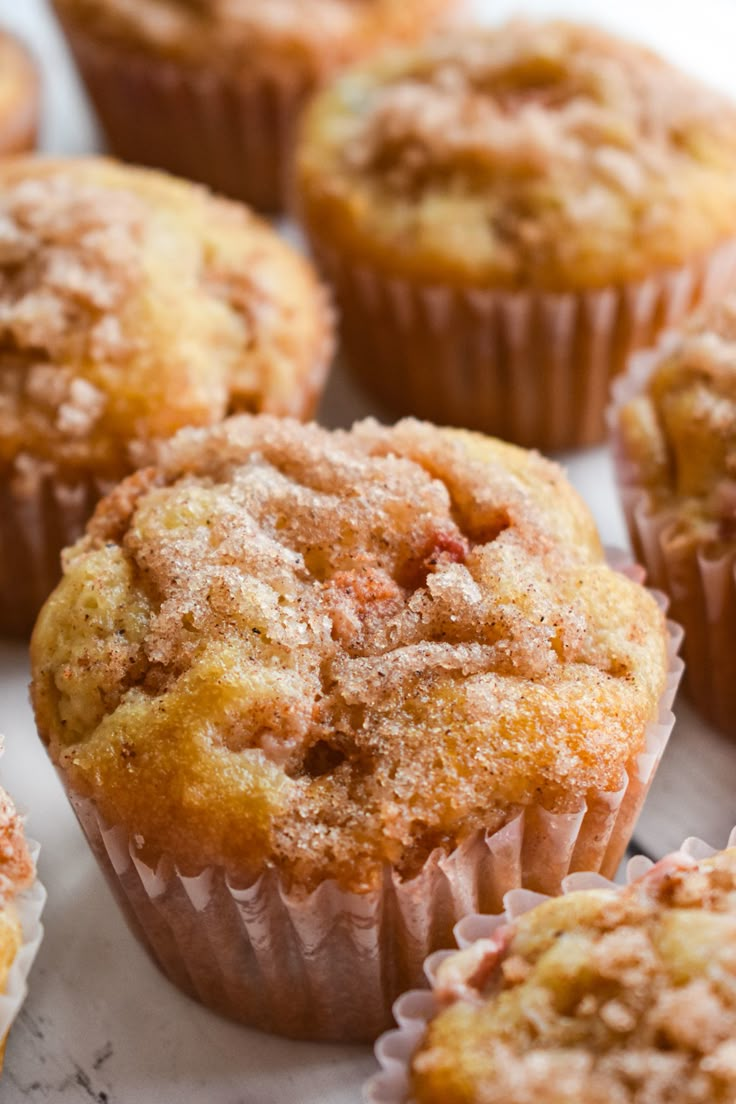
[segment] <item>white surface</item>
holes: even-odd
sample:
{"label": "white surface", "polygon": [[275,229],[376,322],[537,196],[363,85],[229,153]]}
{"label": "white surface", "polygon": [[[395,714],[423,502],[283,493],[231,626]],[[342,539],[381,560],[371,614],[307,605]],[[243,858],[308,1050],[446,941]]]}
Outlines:
{"label": "white surface", "polygon": [[[89,853],[35,733],[27,700],[27,665],[23,648],[0,644],[0,730],[8,737],[2,780],[28,815],[28,832],[42,842],[41,874],[47,887],[46,938],[31,978],[31,994],[11,1036],[0,1094],[1,1104],[155,1104],[358,1104],[361,1082],[375,1068],[369,1049],[293,1044],[231,1026],[178,994],[154,969],[127,931]],[[722,845],[736,817],[736,747],[708,729],[680,702],[676,730],[635,836],[642,847],[657,856],[693,833]],[[486,17],[501,17],[513,11],[566,13],[600,21],[647,39],[685,65],[736,93],[733,45],[736,40],[736,4],[728,0],[595,0],[559,3],[537,0],[522,5],[491,0],[480,4]],[[19,30],[43,60],[46,79],[45,149],[62,154],[95,149],[95,130],[42,0],[0,0],[0,21]],[[609,461],[603,449],[570,458],[569,472],[593,510],[606,543],[622,544],[623,527],[613,491]],[[371,408],[338,373],[331,383],[322,414],[325,422],[345,424]]]}

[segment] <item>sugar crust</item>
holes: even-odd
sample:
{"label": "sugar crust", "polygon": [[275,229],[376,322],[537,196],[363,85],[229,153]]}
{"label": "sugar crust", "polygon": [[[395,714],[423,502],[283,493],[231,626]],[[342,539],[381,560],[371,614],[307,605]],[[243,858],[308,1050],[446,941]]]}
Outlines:
{"label": "sugar crust", "polygon": [[241,206],[214,197],[201,188],[153,172],[94,158],[64,161],[17,159],[0,165],[0,465],[20,473],[31,464],[46,463],[65,479],[89,472],[102,479],[118,478],[140,465],[151,442],[186,425],[205,425],[242,410],[301,416],[310,412],[322,385],[332,347],[331,313],[325,295],[308,264],[267,226]]}
{"label": "sugar crust", "polygon": [[558,811],[576,808],[590,792],[619,789],[656,715],[666,676],[666,637],[662,614],[647,591],[606,566],[592,518],[557,466],[534,454],[476,435],[405,420],[390,430],[368,420],[347,432],[246,415],[207,431],[185,431],[160,450],[158,464],[127,480],[98,509],[85,538],[66,555],[64,579],[39,617],[32,645],[34,702],[41,735],[74,791],[93,798],[103,817],[135,834],[152,863],[165,853],[191,872],[216,862],[246,881],[271,863],[297,886],[312,887],[328,876],[359,890],[373,886],[385,862],[409,878],[437,846],[449,851],[478,828],[497,828],[530,802]]}

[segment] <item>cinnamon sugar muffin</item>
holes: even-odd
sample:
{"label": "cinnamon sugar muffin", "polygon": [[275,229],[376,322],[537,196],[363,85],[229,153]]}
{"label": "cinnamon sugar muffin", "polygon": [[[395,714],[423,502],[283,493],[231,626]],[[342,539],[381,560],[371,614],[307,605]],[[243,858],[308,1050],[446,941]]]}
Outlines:
{"label": "cinnamon sugar muffin", "polygon": [[[287,1033],[370,1039],[387,1022],[391,1002],[468,904],[487,910],[518,881],[554,892],[570,867],[615,869],[647,784],[637,765],[658,718],[668,682],[668,644],[662,612],[644,588],[606,565],[591,517],[556,465],[495,440],[409,421],[387,429],[368,421],[335,433],[285,420],[242,417],[204,431],[185,431],[161,447],[157,465],[130,478],[100,504],[83,540],[65,554],[65,577],[40,614],[32,644],[34,702],[39,729],[97,853],[171,978],[230,1015]],[[216,935],[214,941],[250,938],[268,955],[268,980],[253,978],[252,949],[240,952],[239,976],[216,980],[191,938],[177,947],[148,914],[139,876],[142,865],[155,877],[157,915],[171,908],[170,926],[187,929],[176,881],[209,876],[222,921],[233,909],[233,890],[260,885],[256,922],[272,931],[273,944],[254,931]],[[337,928],[353,934],[333,943],[317,933]]]}
{"label": "cinnamon sugar muffin", "polygon": [[337,288],[348,356],[364,383],[394,409],[493,432],[523,444],[557,448],[600,440],[609,378],[620,370],[630,349],[650,343],[664,323],[678,320],[697,302],[732,281],[736,222],[736,106],[672,67],[649,51],[589,26],[515,21],[495,31],[471,30],[376,60],[344,75],[318,97],[307,115],[296,162],[301,215],[318,257]]}
{"label": "cinnamon sugar muffin", "polygon": [[696,704],[708,718],[727,731],[736,735],[736,586],[733,579],[736,550],[736,300],[733,296],[698,317],[680,334],[669,337],[657,352],[644,356],[621,382],[612,419],[618,472],[629,529],[637,554],[656,583],[671,595],[676,616],[686,628],[687,686]]}
{"label": "cinnamon sugar muffin", "polygon": [[458,0],[309,0],[173,0],[54,0],[54,5],[114,152],[126,159],[159,167],[208,184],[217,190],[268,211],[277,211],[285,204],[295,128],[305,102],[327,77],[351,62],[389,44],[417,40],[434,28]]}
{"label": "cinnamon sugar muffin", "polygon": [[[18,960],[19,953],[28,936],[24,933],[17,902],[20,894],[29,889],[35,878],[35,868],[28,849],[20,819],[11,800],[0,786],[0,1071],[2,1064],[9,1025],[4,1004],[9,987],[13,984],[17,987],[18,982],[11,978],[11,971]],[[0,754],[2,750],[2,743],[0,739]]]}
{"label": "cinnamon sugar muffin", "polygon": [[77,538],[101,491],[136,468],[152,443],[186,425],[206,425],[241,410],[308,416],[320,392],[331,353],[331,317],[325,297],[306,262],[249,212],[185,182],[99,159],[71,161],[12,160],[0,167],[0,628],[5,632],[28,632],[39,606],[59,577],[59,549]]}
{"label": "cinnamon sugar muffin", "polygon": [[445,960],[439,967],[436,992],[441,1009],[428,1025],[411,1061],[411,1104],[567,1104],[571,1101],[599,1104],[730,1104],[736,1094],[734,1038],[736,1031],[736,850],[731,849],[697,863],[681,855],[668,858],[628,888],[580,891],[540,904],[499,930],[491,940],[482,940]]}
{"label": "cinnamon sugar muffin", "polygon": [[0,29],[0,157],[33,149],[36,144],[40,110],[40,86],[36,67],[27,50],[15,37]]}

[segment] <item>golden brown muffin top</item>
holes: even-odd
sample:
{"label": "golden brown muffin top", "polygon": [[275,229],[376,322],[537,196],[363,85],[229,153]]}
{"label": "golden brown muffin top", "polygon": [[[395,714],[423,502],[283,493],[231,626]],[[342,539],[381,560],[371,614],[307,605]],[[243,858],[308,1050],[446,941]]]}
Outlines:
{"label": "golden brown muffin top", "polygon": [[736,852],[732,849],[696,864],[682,856],[669,857],[627,889],[581,891],[543,903],[500,931],[492,945],[483,940],[441,964],[438,994],[448,1005],[430,1023],[412,1061],[412,1103],[420,1104],[732,1104],[736,1092]]}
{"label": "golden brown muffin top", "polygon": [[540,802],[554,811],[578,807],[589,790],[617,790],[657,711],[667,669],[664,617],[647,591],[606,566],[591,516],[557,466],[535,454],[477,435],[406,420],[389,429],[368,420],[340,433],[269,418],[241,417],[207,431],[185,431],[161,449],[159,466],[133,476],[100,505],[84,539],[66,555],[64,579],[41,613],[33,639],[33,695],[40,732],[75,792],[92,797],[105,818],[134,832],[152,862],[165,851],[189,871],[222,862],[240,880],[273,863],[298,885],[313,885],[329,875],[358,890],[373,885],[384,862],[410,877],[437,846],[450,850],[479,827],[499,827],[523,805]]}
{"label": "golden brown muffin top", "polygon": [[276,72],[284,65],[287,73],[321,76],[383,44],[416,40],[435,26],[442,15],[457,5],[458,0],[272,0],[54,0],[59,11],[102,38],[181,62],[239,71],[245,64],[244,77],[256,69]]}
{"label": "golden brown muffin top", "polygon": [[732,547],[736,536],[736,298],[731,297],[701,313],[682,333],[664,343],[640,392],[622,406],[616,417],[631,480],[645,489],[652,510],[671,512],[673,525],[683,538],[700,540],[715,552]]}
{"label": "golden brown muffin top", "polygon": [[115,478],[138,466],[142,448],[186,425],[205,425],[242,410],[301,415],[308,410],[326,370],[330,349],[330,318],[324,295],[307,263],[242,206],[215,198],[201,188],[166,176],[100,159],[53,161],[18,159],[0,165],[0,465],[46,460],[69,472],[92,470],[98,476]]}
{"label": "golden brown muffin top", "polygon": [[645,277],[661,267],[677,266],[733,233],[736,222],[736,105],[683,74],[646,49],[590,27],[561,22],[539,23],[515,21],[495,31],[471,30],[369,63],[344,75],[317,99],[308,115],[299,156],[300,193],[306,220],[324,238],[390,269],[431,280],[562,290],[606,285]]}

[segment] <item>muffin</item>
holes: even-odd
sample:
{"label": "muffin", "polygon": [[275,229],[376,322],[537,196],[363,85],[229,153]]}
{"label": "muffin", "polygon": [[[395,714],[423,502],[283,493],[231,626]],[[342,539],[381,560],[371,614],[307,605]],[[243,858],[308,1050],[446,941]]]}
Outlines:
{"label": "muffin", "polygon": [[321,390],[332,349],[332,319],[326,297],[306,262],[245,208],[214,198],[194,185],[101,159],[68,161],[12,160],[0,165],[0,632],[28,633],[40,606],[59,578],[59,549],[76,540],[101,493],[141,464],[153,442],[187,425],[207,425],[239,410],[307,417],[312,411]]}
{"label": "muffin", "polygon": [[736,254],[736,107],[642,48],[589,27],[560,23],[514,22],[496,31],[476,29],[382,58],[347,73],[317,97],[306,116],[297,155],[297,189],[301,216],[316,255],[337,290],[347,359],[364,385],[392,410],[489,432],[524,445],[556,449],[600,442],[609,383],[633,349],[651,344],[660,330],[733,283]]}
{"label": "muffin", "polygon": [[25,47],[13,36],[0,29],[0,156],[21,153],[34,148],[36,144],[40,110],[40,87],[36,67]]}
{"label": "muffin", "polygon": [[25,838],[21,821],[10,798],[0,786],[0,1071],[2,1067],[6,1040],[11,1025],[26,993],[26,979],[40,942],[42,931],[39,921],[46,894],[35,879],[35,865]]}
{"label": "muffin", "polygon": [[[427,1023],[418,1013],[413,1044],[408,1030],[402,1041],[409,1051],[409,1073],[403,1084],[374,1081],[367,1100],[389,1104],[566,1104],[570,1101],[603,1104],[728,1104],[736,1094],[734,1039],[736,1028],[736,848],[697,861],[684,852],[668,857],[626,888],[591,888],[537,904],[520,901],[495,929],[460,951],[445,957],[434,970],[433,997],[425,1005]],[[398,1038],[384,1045],[397,1054]]]}
{"label": "muffin", "polygon": [[38,726],[90,842],[138,934],[175,984],[228,1016],[287,1035],[369,1040],[389,1022],[392,999],[420,978],[423,955],[446,942],[459,915],[499,909],[504,891],[521,884],[555,893],[569,869],[616,869],[671,724],[669,706],[679,673],[660,607],[640,585],[606,565],[591,516],[555,464],[497,441],[410,421],[388,429],[368,420],[339,433],[266,417],[239,417],[206,430],[187,430],[159,448],[158,462],[128,479],[99,505],[83,540],[65,554],[65,575],[40,615],[32,640],[33,696]]}
{"label": "muffin", "polygon": [[127,160],[159,167],[205,183],[219,191],[272,213],[282,209],[288,196],[291,156],[297,122],[306,100],[333,72],[387,44],[417,40],[436,27],[457,0],[274,0],[54,0],[54,5],[114,153]]}
{"label": "muffin", "polygon": [[699,711],[724,731],[736,736],[736,583],[733,576],[736,559],[736,299],[732,296],[695,319],[682,333],[667,337],[656,352],[640,357],[619,384],[611,418],[617,472],[625,513],[634,548],[654,584],[670,594],[674,614],[685,628],[686,686]]}

